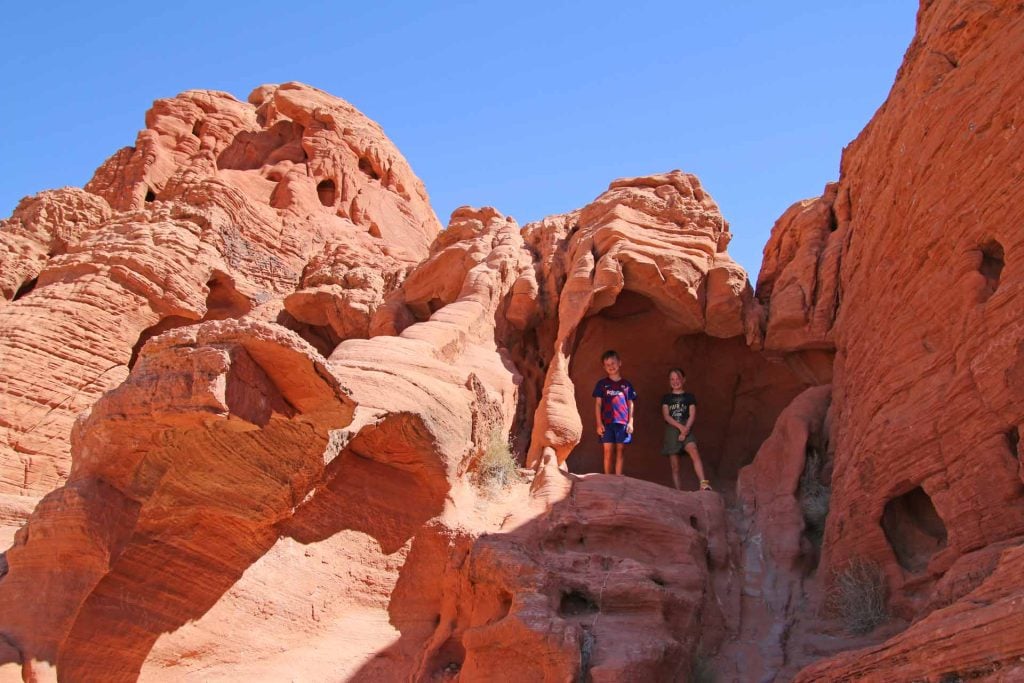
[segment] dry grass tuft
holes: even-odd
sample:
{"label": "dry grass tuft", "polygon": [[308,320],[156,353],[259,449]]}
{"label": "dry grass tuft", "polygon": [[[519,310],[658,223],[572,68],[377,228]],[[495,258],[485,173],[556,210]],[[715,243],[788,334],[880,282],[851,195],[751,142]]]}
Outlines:
{"label": "dry grass tuft", "polygon": [[476,482],[481,488],[494,491],[507,488],[521,480],[517,461],[508,441],[500,430],[495,429],[491,433],[489,440],[480,457],[479,464],[476,471]]}
{"label": "dry grass tuft", "polygon": [[838,616],[850,634],[861,635],[869,632],[889,619],[887,603],[887,587],[884,575],[880,567],[876,563],[857,558],[853,560],[841,571],[837,573],[827,599],[827,606],[830,611]]}
{"label": "dry grass tuft", "polygon": [[821,472],[823,468],[823,463],[820,455],[815,450],[809,450],[799,486],[799,500],[802,512],[807,528],[808,534],[819,546],[824,533],[825,523],[829,512],[831,488],[821,483]]}

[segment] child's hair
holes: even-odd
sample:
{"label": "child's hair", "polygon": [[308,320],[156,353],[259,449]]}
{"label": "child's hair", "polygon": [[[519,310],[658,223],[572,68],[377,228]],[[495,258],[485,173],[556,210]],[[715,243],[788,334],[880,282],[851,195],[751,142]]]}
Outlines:
{"label": "child's hair", "polygon": [[687,377],[683,369],[678,367],[673,367],[675,368],[670,369],[669,375],[676,373],[682,378],[683,378]]}
{"label": "child's hair", "polygon": [[607,350],[602,354],[601,359],[602,363],[610,359],[621,360],[619,354],[614,350]]}

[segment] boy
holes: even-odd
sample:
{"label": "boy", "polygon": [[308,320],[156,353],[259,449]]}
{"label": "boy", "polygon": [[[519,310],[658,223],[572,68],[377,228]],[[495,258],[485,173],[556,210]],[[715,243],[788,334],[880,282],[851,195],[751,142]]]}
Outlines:
{"label": "boy", "polygon": [[623,467],[623,446],[632,440],[633,428],[634,404],[637,394],[631,383],[620,376],[621,360],[616,351],[608,350],[602,356],[602,363],[607,376],[597,382],[592,394],[595,399],[595,419],[597,426],[597,432],[603,445],[604,467],[604,474],[612,474],[612,454],[614,445],[615,461],[615,474],[622,475]]}

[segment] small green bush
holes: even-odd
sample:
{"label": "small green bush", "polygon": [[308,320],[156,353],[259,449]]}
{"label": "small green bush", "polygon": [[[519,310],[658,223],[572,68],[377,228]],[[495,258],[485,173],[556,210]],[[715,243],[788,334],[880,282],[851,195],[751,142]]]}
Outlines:
{"label": "small green bush", "polygon": [[884,575],[880,567],[873,562],[857,558],[853,560],[842,570],[835,575],[833,585],[828,596],[827,605],[831,612],[838,616],[850,634],[861,635],[869,632],[889,619],[887,603],[887,587]]}
{"label": "small green bush", "polygon": [[483,488],[495,490],[507,488],[521,479],[518,469],[518,463],[509,443],[500,430],[493,430],[487,444],[481,455],[476,472],[476,482]]}

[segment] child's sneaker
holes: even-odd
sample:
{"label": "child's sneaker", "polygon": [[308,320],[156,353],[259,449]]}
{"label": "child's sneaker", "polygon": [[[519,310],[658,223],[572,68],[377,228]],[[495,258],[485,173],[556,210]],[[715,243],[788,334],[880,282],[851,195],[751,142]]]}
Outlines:
{"label": "child's sneaker", "polygon": [[700,480],[700,491],[713,491],[711,484],[709,480]]}

